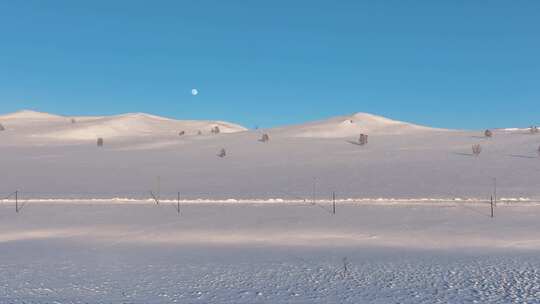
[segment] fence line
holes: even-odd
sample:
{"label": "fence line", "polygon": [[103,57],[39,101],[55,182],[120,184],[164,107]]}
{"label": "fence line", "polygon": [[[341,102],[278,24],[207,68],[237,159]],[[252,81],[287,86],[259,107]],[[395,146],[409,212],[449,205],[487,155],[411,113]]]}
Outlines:
{"label": "fence line", "polygon": [[[152,201],[157,204],[163,202],[176,202],[178,192],[162,193],[160,199],[153,191],[129,192],[96,192],[62,193],[15,191],[0,198],[0,203],[12,200],[16,194],[24,194],[25,200],[34,201],[51,201],[56,200],[63,201],[67,201],[71,200],[76,201],[103,201],[107,200],[122,201]],[[281,201],[286,202],[293,202],[304,203],[308,205],[320,203],[333,203],[332,192],[328,193],[329,198],[320,198],[314,199],[296,195],[272,196],[269,195],[256,197],[252,196],[238,197],[232,197],[224,195],[214,196],[209,193],[195,193],[184,195],[184,198],[179,200],[184,202],[191,201],[240,201],[245,202],[250,201],[259,202],[257,201],[277,202]],[[379,197],[345,197],[335,200],[340,203],[369,202],[421,203],[436,202],[473,203],[490,203],[490,194],[483,197],[455,197],[451,196],[445,197],[419,198]],[[524,203],[540,203],[540,198],[506,197],[498,197],[496,202],[505,203],[521,202]]]}

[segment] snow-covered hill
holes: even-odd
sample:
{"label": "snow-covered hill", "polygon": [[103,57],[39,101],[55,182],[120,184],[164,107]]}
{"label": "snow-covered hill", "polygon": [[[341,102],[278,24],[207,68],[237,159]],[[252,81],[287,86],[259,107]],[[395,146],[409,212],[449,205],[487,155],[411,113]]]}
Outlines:
{"label": "snow-covered hill", "polygon": [[[184,198],[228,199],[281,198],[285,199],[326,198],[334,191],[342,198],[487,198],[490,194],[496,177],[500,197],[527,197],[540,199],[540,158],[537,151],[540,144],[540,134],[532,134],[523,129],[494,129],[492,138],[483,137],[483,130],[474,131],[442,130],[400,122],[368,114],[355,114],[301,125],[262,130],[249,130],[230,123],[210,121],[180,121],[143,114],[129,114],[106,117],[72,117],[68,117],[25,111],[0,117],[0,122],[6,129],[0,132],[0,167],[3,173],[0,185],[0,193],[9,193],[18,189],[31,198],[64,197],[124,197],[147,198],[150,190],[155,188],[159,176],[162,195],[173,198],[180,192]],[[369,134],[369,143],[363,147],[357,144],[359,133]],[[483,149],[479,156],[473,156],[471,147],[479,143]],[[96,147],[97,137],[104,137],[105,147]],[[210,129],[219,125],[222,134],[211,134]],[[263,133],[267,133],[270,139],[267,143],[260,140]],[[226,150],[226,157],[216,156],[222,149]]]}
{"label": "snow-covered hill", "polygon": [[31,138],[43,144],[43,139],[67,141],[88,140],[94,141],[100,137],[108,139],[117,138],[132,139],[151,136],[156,138],[166,136],[177,136],[183,131],[185,136],[210,133],[211,129],[217,126],[222,133],[231,133],[245,131],[244,127],[227,122],[215,121],[176,120],[143,113],[132,113],[114,116],[78,117],[67,117],[25,110],[18,112],[0,116],[0,121],[8,133],[14,135],[21,140]]}
{"label": "snow-covered hill", "polygon": [[414,132],[437,131],[441,130],[394,120],[372,114],[364,113],[357,113],[352,115],[336,117],[321,121],[314,122],[301,125],[286,127],[279,129],[288,136],[303,137],[335,138],[355,136],[361,133],[376,135],[389,134],[406,134]]}

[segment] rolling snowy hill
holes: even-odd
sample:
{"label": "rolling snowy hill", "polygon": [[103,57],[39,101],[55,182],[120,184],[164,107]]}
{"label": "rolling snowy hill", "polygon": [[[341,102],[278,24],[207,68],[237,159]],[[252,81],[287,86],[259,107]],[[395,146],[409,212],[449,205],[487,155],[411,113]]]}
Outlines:
{"label": "rolling snowy hill", "polygon": [[[212,121],[180,121],[144,114],[129,114],[105,117],[73,117],[66,117],[27,111],[0,116],[0,122],[6,129],[0,132],[0,167],[5,174],[0,185],[0,192],[9,193],[17,189],[23,191],[27,197],[136,197],[147,198],[150,190],[156,190],[158,177],[163,197],[175,197],[178,191],[186,198],[236,199],[271,198],[297,199],[327,198],[335,190],[340,198],[488,198],[496,177],[500,197],[520,198],[540,198],[540,159],[537,152],[540,136],[523,129],[494,129],[492,138],[483,137],[483,131],[441,130],[392,120],[368,114],[358,114],[333,118],[324,121],[264,130],[248,130],[235,124]],[[357,144],[359,132],[369,134],[369,143],[363,147]],[[474,156],[470,148],[479,143],[483,149],[479,156]],[[97,137],[104,137],[105,147],[96,147]],[[218,125],[222,133],[213,135],[209,130]],[[265,143],[260,140],[263,133],[267,133],[271,140]],[[226,157],[216,156],[222,148],[226,150]]]}
{"label": "rolling snowy hill", "polygon": [[387,118],[366,113],[357,113],[352,115],[336,117],[326,120],[309,123],[301,125],[286,127],[278,129],[283,133],[289,136],[302,137],[335,138],[350,137],[354,137],[361,133],[376,135],[386,135],[391,134],[395,135],[431,131],[443,131],[440,129],[436,129],[404,122],[393,120]]}
{"label": "rolling snowy hill", "polygon": [[221,133],[231,133],[245,131],[244,127],[235,124],[219,121],[176,120],[142,113],[134,113],[112,116],[80,117],[67,117],[25,110],[18,112],[0,116],[0,121],[3,125],[7,134],[14,136],[13,141],[31,138],[43,144],[43,140],[80,141],[95,140],[100,137],[109,139],[116,138],[132,139],[151,136],[155,138],[165,136],[178,136],[181,131],[187,136],[198,134],[199,130],[203,134],[208,134],[212,128],[218,126]]}

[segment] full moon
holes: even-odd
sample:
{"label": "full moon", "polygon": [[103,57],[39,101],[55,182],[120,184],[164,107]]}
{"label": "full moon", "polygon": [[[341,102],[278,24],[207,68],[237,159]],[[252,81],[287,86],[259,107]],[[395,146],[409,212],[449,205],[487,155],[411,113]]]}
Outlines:
{"label": "full moon", "polygon": [[192,95],[194,96],[198,95],[198,90],[196,89],[192,89],[191,92]]}

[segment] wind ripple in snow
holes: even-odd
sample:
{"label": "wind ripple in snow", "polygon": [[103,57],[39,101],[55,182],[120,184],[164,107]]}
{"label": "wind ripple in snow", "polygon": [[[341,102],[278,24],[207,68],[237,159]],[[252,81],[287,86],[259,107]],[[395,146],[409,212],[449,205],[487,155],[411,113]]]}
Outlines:
{"label": "wind ripple in snow", "polygon": [[241,263],[226,264],[222,263],[187,264],[177,265],[168,264],[126,265],[105,265],[82,267],[76,264],[65,263],[46,265],[6,265],[0,267],[1,274],[0,299],[2,303],[78,303],[175,303],[331,303],[534,303],[540,303],[540,260],[531,258],[503,257],[488,258],[411,259],[370,263],[354,262],[350,264],[349,272],[344,274],[340,263],[304,261],[293,259],[283,262]]}

